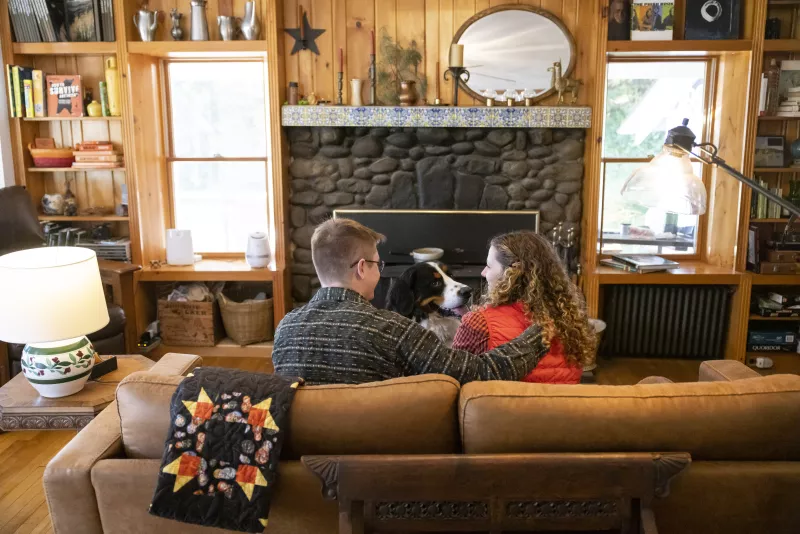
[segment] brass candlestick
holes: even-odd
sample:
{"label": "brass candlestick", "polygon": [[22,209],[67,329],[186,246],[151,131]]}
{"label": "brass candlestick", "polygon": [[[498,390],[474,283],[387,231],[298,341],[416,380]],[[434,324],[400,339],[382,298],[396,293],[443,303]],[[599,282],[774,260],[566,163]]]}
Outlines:
{"label": "brass candlestick", "polygon": [[445,71],[443,80],[448,81],[448,72],[453,79],[453,106],[458,106],[458,91],[459,79],[465,83],[469,81],[470,75],[469,71],[465,68],[461,66],[450,66]]}
{"label": "brass candlestick", "polygon": [[343,72],[339,71],[337,74],[337,80],[338,92],[337,101],[336,105],[343,105]]}
{"label": "brass candlestick", "polygon": [[377,105],[376,88],[376,55],[371,53],[370,58],[369,74],[370,88],[370,105],[374,106]]}

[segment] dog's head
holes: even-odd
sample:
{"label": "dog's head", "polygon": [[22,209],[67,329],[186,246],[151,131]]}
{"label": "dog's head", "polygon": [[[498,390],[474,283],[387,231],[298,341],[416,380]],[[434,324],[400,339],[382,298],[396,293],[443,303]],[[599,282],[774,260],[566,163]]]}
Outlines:
{"label": "dog's head", "polygon": [[425,262],[416,264],[403,272],[401,276],[393,281],[387,296],[387,308],[407,317],[424,318],[427,314],[440,310],[448,310],[458,315],[466,313],[466,306],[472,294],[472,289],[468,286],[455,281],[449,275],[447,266],[438,262]]}

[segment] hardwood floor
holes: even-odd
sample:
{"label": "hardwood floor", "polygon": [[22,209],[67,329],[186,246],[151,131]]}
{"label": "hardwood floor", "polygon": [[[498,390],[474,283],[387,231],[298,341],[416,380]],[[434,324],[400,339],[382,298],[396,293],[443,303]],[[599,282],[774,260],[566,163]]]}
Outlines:
{"label": "hardwood floor", "polygon": [[[0,534],[40,534],[53,532],[44,498],[41,480],[46,463],[75,435],[76,431],[20,431],[0,434],[0,530]],[[700,361],[663,359],[615,358],[611,359],[600,359],[595,373],[598,384],[620,385],[633,384],[648,376],[664,376],[676,382],[689,382],[697,380]],[[231,367],[257,372],[273,372],[271,359],[256,358],[204,357],[204,365],[210,366]],[[782,372],[800,372],[800,367],[780,368]]]}
{"label": "hardwood floor", "polygon": [[42,488],[42,474],[49,460],[67,443],[75,436],[76,431],[21,431],[0,434],[0,509],[0,534],[37,534],[53,532]]}

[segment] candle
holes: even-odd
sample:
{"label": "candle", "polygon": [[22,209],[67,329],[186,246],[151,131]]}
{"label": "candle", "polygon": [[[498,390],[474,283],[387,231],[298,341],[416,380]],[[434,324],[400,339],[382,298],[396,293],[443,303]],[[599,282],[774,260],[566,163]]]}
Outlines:
{"label": "candle", "polygon": [[371,38],[370,36],[371,46],[371,54],[374,55],[376,54],[375,49],[375,41],[374,30],[371,30],[370,32]]}
{"label": "candle", "polygon": [[304,33],[303,14],[303,10],[302,6],[299,6],[299,15],[298,22],[300,33],[300,41],[304,40]]}
{"label": "candle", "polygon": [[456,44],[452,44],[450,49],[449,60],[449,66],[454,67],[463,67],[463,55],[464,45]]}
{"label": "candle", "polygon": [[339,51],[339,63],[340,67],[339,72],[343,72],[344,71],[343,66],[343,50],[340,46]]}

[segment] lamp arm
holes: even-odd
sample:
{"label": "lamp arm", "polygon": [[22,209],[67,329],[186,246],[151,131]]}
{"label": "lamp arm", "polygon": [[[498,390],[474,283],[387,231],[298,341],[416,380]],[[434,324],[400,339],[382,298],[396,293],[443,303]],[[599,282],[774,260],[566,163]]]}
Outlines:
{"label": "lamp arm", "polygon": [[790,214],[790,224],[792,219],[800,216],[800,207],[796,206],[790,202],[766,188],[762,186],[754,180],[745,176],[737,170],[726,163],[725,160],[716,155],[716,147],[709,145],[715,149],[712,151],[702,145],[694,145],[706,154],[702,155],[696,154],[692,151],[678,145],[672,145],[689,155],[699,159],[705,163],[715,165],[723,169],[733,177],[744,184],[787,210]]}

